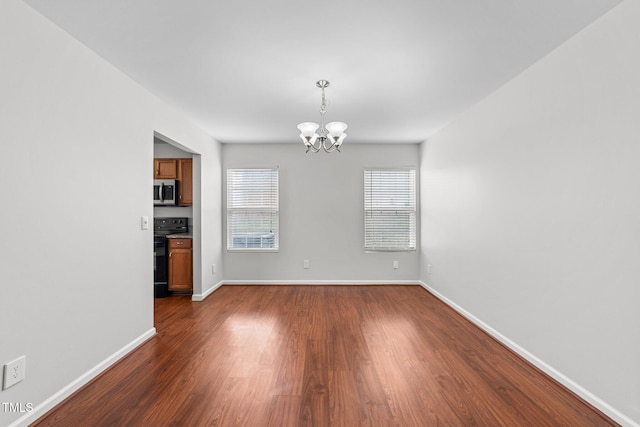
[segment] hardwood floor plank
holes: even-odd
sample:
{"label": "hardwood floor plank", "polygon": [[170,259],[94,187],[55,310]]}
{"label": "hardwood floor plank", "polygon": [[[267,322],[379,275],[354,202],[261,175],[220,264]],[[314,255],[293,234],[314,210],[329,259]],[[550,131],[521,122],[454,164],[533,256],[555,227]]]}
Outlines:
{"label": "hardwood floor plank", "polygon": [[617,425],[499,343],[419,286],[235,286],[222,286],[204,302],[193,302],[187,297],[173,297],[155,300],[157,335],[36,422],[36,426],[292,426],[612,426]]}
{"label": "hardwood floor plank", "polygon": [[364,425],[367,423],[360,421],[366,419],[366,412],[361,409],[360,401],[358,399],[358,392],[351,372],[343,371],[331,371],[329,375],[329,397],[330,425],[335,426],[355,426]]}
{"label": "hardwood floor plank", "polygon": [[[302,407],[301,400],[302,400],[300,396],[277,395],[273,397],[268,421],[266,425],[269,427],[291,427],[298,426],[299,412],[299,408]],[[262,424],[255,424],[261,427]]]}

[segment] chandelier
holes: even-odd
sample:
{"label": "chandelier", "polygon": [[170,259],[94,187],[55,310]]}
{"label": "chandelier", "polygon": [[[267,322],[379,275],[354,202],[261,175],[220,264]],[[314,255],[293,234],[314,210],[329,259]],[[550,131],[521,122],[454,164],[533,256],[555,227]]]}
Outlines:
{"label": "chandelier", "polygon": [[[326,111],[325,88],[329,86],[329,81],[325,80],[319,80],[316,84],[322,91],[322,98],[320,111],[321,119],[321,125],[313,122],[306,122],[298,124],[297,127],[301,132],[300,136],[307,148],[306,152],[311,151],[315,153],[319,152],[321,148],[328,153],[341,150],[339,149],[347,135],[344,130],[348,127],[346,123],[340,122],[330,122],[325,125],[324,118]],[[315,132],[319,129],[319,132]]]}

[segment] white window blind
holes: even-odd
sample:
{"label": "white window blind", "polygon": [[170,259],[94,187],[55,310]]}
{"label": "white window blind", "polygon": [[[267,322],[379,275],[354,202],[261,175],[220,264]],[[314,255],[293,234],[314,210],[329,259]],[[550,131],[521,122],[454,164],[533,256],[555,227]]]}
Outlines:
{"label": "white window blind", "polygon": [[414,168],[405,168],[401,169],[364,169],[364,208],[365,214],[364,229],[364,242],[365,250],[378,251],[407,251],[416,249],[416,172]]}
{"label": "white window blind", "polygon": [[227,169],[227,250],[276,251],[279,247],[279,177],[277,169]]}

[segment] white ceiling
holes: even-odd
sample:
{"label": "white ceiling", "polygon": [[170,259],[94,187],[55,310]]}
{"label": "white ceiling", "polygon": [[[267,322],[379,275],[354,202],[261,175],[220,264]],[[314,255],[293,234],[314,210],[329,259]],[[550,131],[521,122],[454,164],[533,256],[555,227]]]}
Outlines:
{"label": "white ceiling", "polygon": [[619,2],[615,0],[326,0],[320,3],[301,0],[25,0],[30,5],[143,86],[191,118],[220,142],[300,142],[295,124],[305,121],[319,121],[320,90],[314,85],[319,78],[329,80],[327,119],[348,122],[346,145],[351,142],[419,142],[567,40]]}

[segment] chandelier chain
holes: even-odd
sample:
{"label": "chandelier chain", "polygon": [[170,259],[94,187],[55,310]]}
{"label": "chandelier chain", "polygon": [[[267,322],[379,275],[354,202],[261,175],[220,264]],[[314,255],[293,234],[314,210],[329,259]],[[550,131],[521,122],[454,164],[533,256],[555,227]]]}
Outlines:
{"label": "chandelier chain", "polygon": [[325,121],[326,105],[325,90],[325,86],[321,86],[322,94],[322,98],[321,107],[320,111],[321,115],[320,136],[322,137],[326,136]]}

